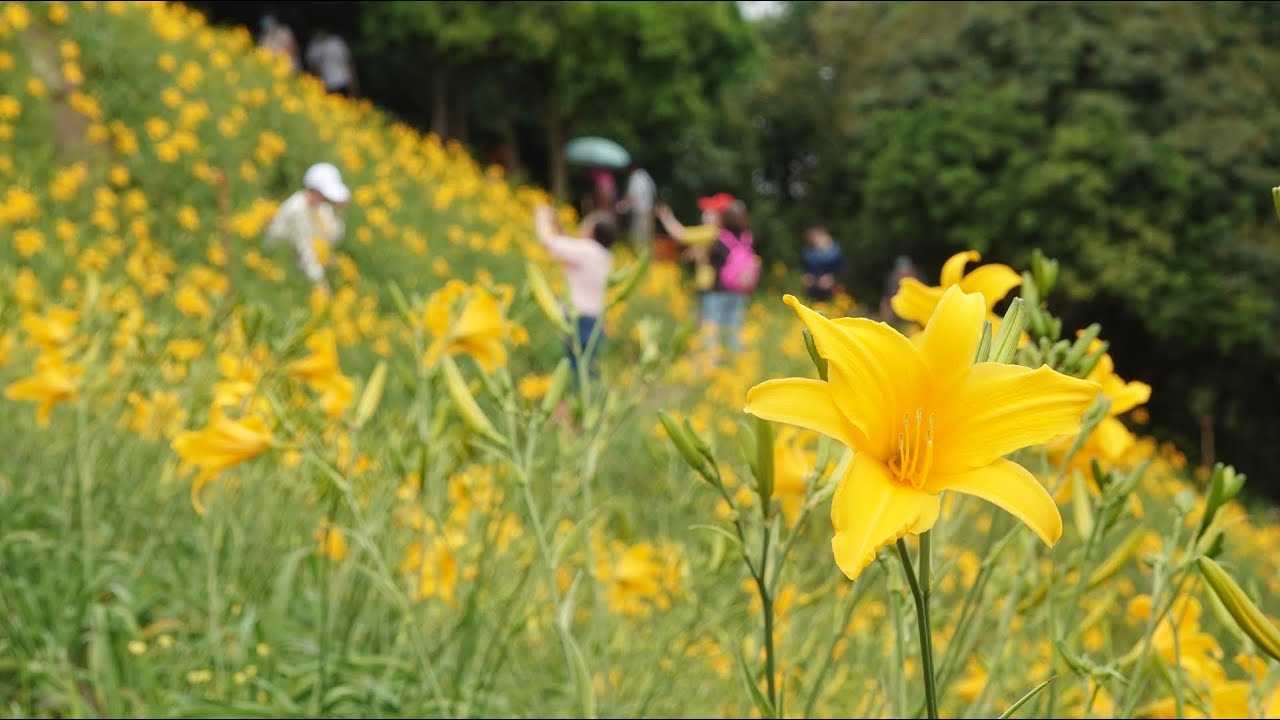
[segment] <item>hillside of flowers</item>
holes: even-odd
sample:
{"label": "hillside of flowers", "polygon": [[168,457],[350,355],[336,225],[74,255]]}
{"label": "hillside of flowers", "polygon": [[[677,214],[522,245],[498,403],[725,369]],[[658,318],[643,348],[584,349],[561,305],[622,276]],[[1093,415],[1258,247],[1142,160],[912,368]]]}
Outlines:
{"label": "hillside of flowers", "polygon": [[[0,714],[13,717],[364,717],[829,716],[1280,717],[1278,605],[1280,532],[1271,513],[1244,503],[1245,478],[1226,465],[1200,469],[1141,433],[1151,387],[1126,379],[1107,353],[1107,327],[1067,328],[1053,315],[1054,259],[1021,269],[963,252],[894,298],[903,331],[864,317],[852,299],[812,308],[786,294],[796,281],[777,267],[752,298],[739,352],[717,362],[698,351],[696,293],[682,267],[619,248],[609,283],[600,376],[570,372],[562,335],[565,280],[534,234],[534,208],[552,200],[542,189],[516,186],[457,147],[393,121],[366,103],[339,98],[256,48],[247,31],[218,29],[177,3],[9,2],[0,5],[0,669]],[[313,162],[337,164],[353,193],[327,296],[309,287],[289,249],[264,243],[264,228]]]}

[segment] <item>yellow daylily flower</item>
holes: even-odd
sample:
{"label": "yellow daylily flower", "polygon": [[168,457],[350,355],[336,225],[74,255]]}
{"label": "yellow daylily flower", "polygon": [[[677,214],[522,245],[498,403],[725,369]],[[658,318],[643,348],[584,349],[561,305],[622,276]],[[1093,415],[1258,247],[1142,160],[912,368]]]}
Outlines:
{"label": "yellow daylily flower", "polygon": [[[1148,401],[1151,393],[1151,386],[1139,381],[1124,382],[1114,371],[1114,362],[1109,354],[1104,354],[1086,379],[1099,384],[1102,394],[1111,401],[1107,416],[1097,425],[1080,450],[1071,460],[1071,467],[1080,470],[1087,477],[1091,477],[1090,464],[1093,459],[1098,459],[1105,467],[1118,462],[1136,443],[1135,435],[1117,418]],[[1068,438],[1052,443],[1049,448],[1049,458],[1055,464],[1059,464],[1072,443],[1072,439]],[[1069,489],[1057,499],[1064,501],[1070,497]],[[1095,341],[1088,350],[1092,352],[1101,342]]]}
{"label": "yellow daylily flower", "polygon": [[304,344],[311,352],[308,356],[290,363],[288,369],[293,376],[308,383],[323,383],[340,372],[335,333],[332,328],[323,328],[309,335]]}
{"label": "yellow daylily flower", "polygon": [[1107,417],[1101,421],[1095,431],[1103,451],[1109,460],[1117,460],[1134,442],[1133,434],[1116,418],[1149,401],[1152,387],[1139,381],[1124,382],[1115,372],[1113,360],[1107,353],[1100,360],[1087,378],[1100,384],[1103,393],[1111,402]]}
{"label": "yellow daylily flower", "polygon": [[[481,286],[468,286],[460,281],[452,280],[428,299],[423,318],[426,329],[435,338],[426,353],[425,363],[435,365],[443,353],[471,355],[488,373],[506,363],[507,353],[504,343],[509,333],[509,323],[505,320],[503,307],[498,298]],[[465,303],[455,318],[454,313],[456,302],[463,299]]]}
{"label": "yellow daylily flower", "polygon": [[45,351],[57,351],[70,342],[74,337],[79,315],[77,311],[61,307],[53,307],[43,316],[30,312],[23,315],[20,322],[23,329],[27,334],[30,345]]}
{"label": "yellow daylily flower", "polygon": [[1014,515],[1051,547],[1061,535],[1063,522],[1053,499],[1029,471],[1002,456],[1021,448],[1078,432],[1081,418],[1100,390],[1096,383],[1064,376],[1045,365],[1038,369],[988,362],[974,364],[986,303],[982,295],[951,287],[944,293],[917,344],[890,326],[864,318],[827,319],[806,307],[791,295],[784,296],[813,336],[818,351],[828,362],[828,382],[801,378],[772,379],[749,389],[745,411],[758,417],[808,428],[829,436],[856,451],[855,459],[837,489],[832,503],[833,549],[837,564],[851,580],[857,577],[883,547],[903,537],[930,530],[939,515],[940,493],[950,490],[986,499]]}
{"label": "yellow daylily flower", "polygon": [[[816,453],[804,446],[801,435],[794,427],[781,428],[775,440],[774,459],[774,478],[772,499],[779,503],[784,518],[788,527],[794,527],[806,500],[808,488],[807,478],[815,469]],[[821,485],[825,480],[825,476],[814,479],[815,485]]]}
{"label": "yellow daylily flower", "polygon": [[186,431],[178,434],[171,443],[171,447],[187,465],[194,465],[200,470],[192,485],[191,492],[192,506],[201,516],[206,511],[199,495],[206,484],[224,470],[256,457],[266,451],[273,442],[272,435],[261,418],[252,415],[238,421],[228,418],[222,406],[215,403],[212,408],[208,427],[198,431]]}
{"label": "yellow daylily flower", "polygon": [[979,252],[971,250],[955,254],[945,262],[941,271],[939,286],[929,287],[912,277],[903,278],[896,294],[891,299],[892,309],[899,317],[923,325],[929,320],[946,290],[955,285],[966,293],[978,293],[983,296],[988,318],[996,329],[1000,320],[992,311],[995,305],[1013,289],[1021,284],[1021,276],[1007,265],[993,263],[980,266],[965,275],[964,268],[970,262],[977,262],[982,258]]}
{"label": "yellow daylily flower", "polygon": [[29,401],[38,403],[36,410],[37,425],[41,428],[48,427],[52,410],[57,404],[75,398],[79,375],[83,374],[83,366],[75,363],[66,363],[59,354],[46,354],[37,359],[34,375],[15,381],[6,387],[4,395],[6,399],[17,401]]}

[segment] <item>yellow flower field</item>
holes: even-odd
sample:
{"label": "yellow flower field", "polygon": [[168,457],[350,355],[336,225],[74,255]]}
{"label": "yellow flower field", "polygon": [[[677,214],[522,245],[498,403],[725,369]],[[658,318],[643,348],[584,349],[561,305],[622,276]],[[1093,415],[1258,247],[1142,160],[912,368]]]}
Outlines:
{"label": "yellow flower field", "polygon": [[[550,198],[361,103],[338,98],[256,49],[248,32],[215,29],[183,5],[124,2],[8,2],[0,6],[0,568],[0,712],[9,717],[140,716],[856,716],[1279,717],[1279,532],[1272,513],[1248,507],[1232,467],[1192,468],[1179,453],[1140,434],[1135,414],[1157,389],[1129,381],[1106,353],[1107,328],[1055,328],[1052,260],[1016,269],[963,252],[894,301],[914,324],[900,331],[861,317],[849,303],[812,309],[784,296],[786,277],[755,294],[742,336],[748,349],[712,371],[695,350],[696,297],[681,268],[619,251],[611,281],[600,379],[570,375],[556,308],[566,284],[533,233],[533,209]],[[311,291],[289,248],[267,246],[262,231],[310,164],[334,162],[354,193],[325,296]],[[572,425],[552,416],[561,399],[574,409]]]}

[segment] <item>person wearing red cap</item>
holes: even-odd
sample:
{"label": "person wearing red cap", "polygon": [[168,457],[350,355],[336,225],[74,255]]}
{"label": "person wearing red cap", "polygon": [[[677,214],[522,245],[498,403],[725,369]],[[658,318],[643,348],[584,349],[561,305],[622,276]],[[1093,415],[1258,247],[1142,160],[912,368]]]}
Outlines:
{"label": "person wearing red cap", "polygon": [[720,240],[722,233],[729,232],[736,241],[750,235],[745,204],[725,192],[698,199],[698,206],[702,213],[702,225],[687,227],[680,223],[665,204],[656,207],[657,216],[669,234],[677,241],[688,246],[696,266],[695,284],[700,296],[700,332],[712,353],[711,365],[718,364],[719,351],[725,343],[722,336],[727,331],[729,348],[735,352],[741,349],[740,332],[748,295],[724,287],[719,274],[729,254],[729,246]]}

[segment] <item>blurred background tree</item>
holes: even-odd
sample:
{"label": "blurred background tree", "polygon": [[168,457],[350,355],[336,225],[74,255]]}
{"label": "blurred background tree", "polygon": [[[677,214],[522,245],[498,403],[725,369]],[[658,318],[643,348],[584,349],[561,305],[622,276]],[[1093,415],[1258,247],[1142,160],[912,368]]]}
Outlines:
{"label": "blurred background tree", "polygon": [[825,221],[850,258],[845,286],[873,313],[894,256],[907,253],[930,274],[954,251],[975,247],[989,260],[1023,266],[1036,246],[1062,261],[1064,277],[1054,303],[1075,328],[1100,320],[1122,376],[1152,383],[1152,434],[1176,442],[1194,462],[1226,459],[1280,496],[1265,470],[1280,463],[1280,345],[1280,236],[1269,197],[1280,155],[1280,4],[1260,2],[1141,2],[789,2],[770,15],[749,22],[733,2],[532,2],[344,3],[194,2],[216,21],[243,23],[256,33],[261,16],[269,11],[291,26],[303,48],[315,27],[328,27],[351,43],[365,96],[407,121],[469,146],[479,158],[502,163],[516,176],[567,194],[575,179],[557,149],[573,135],[600,134],[619,140],[652,174],[678,214],[692,220],[696,196],[726,190],[748,199],[765,259],[797,264],[804,222]]}

